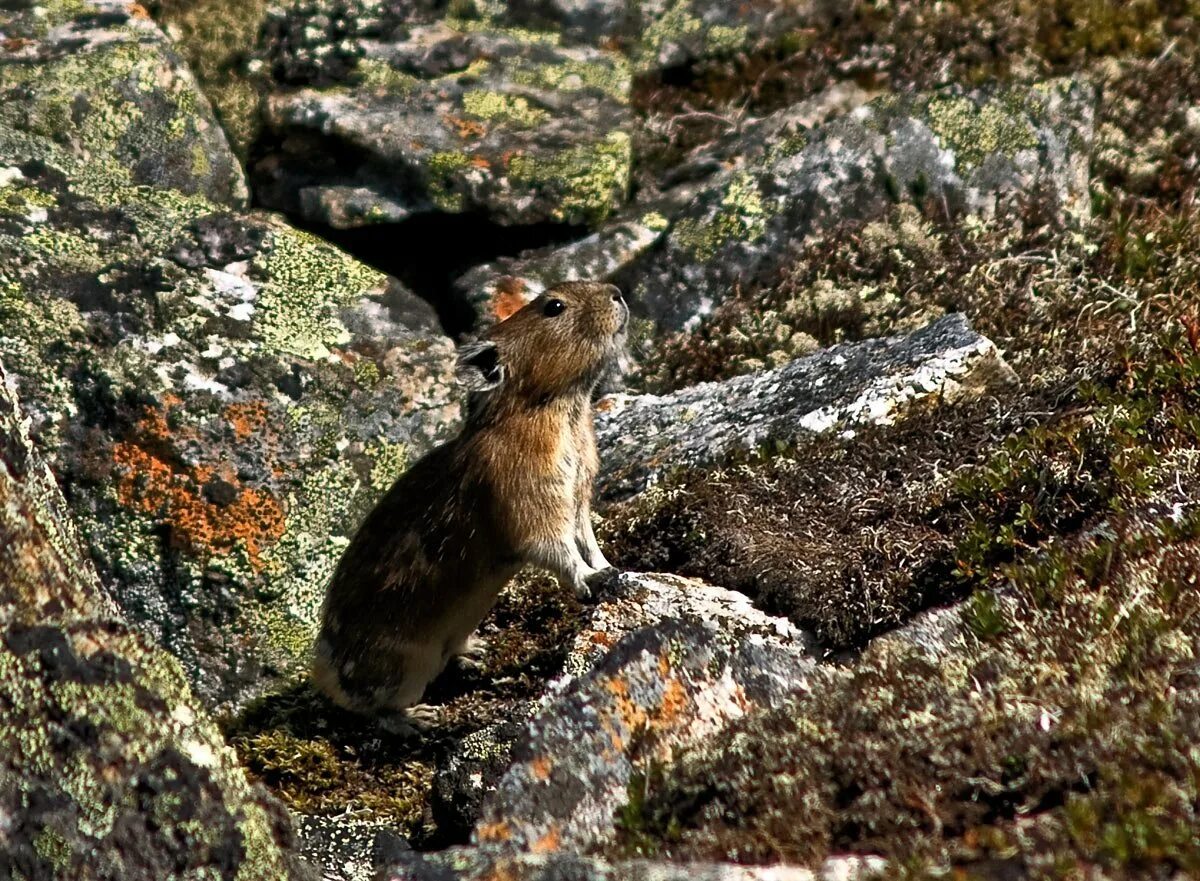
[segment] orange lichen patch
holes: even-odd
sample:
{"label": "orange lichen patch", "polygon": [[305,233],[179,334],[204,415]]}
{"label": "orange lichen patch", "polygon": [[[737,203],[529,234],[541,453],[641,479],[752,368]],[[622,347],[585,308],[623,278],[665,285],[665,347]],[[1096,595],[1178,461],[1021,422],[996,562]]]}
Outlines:
{"label": "orange lichen patch", "polygon": [[534,778],[538,780],[544,781],[549,778],[552,768],[552,763],[547,757],[537,757],[530,762],[530,769]]}
{"label": "orange lichen patch", "polygon": [[672,677],[666,680],[661,706],[657,716],[658,721],[667,726],[671,726],[677,721],[687,717],[687,710],[691,703],[685,689],[679,679]]}
{"label": "orange lichen patch", "polygon": [[613,396],[609,395],[597,401],[595,405],[595,410],[599,412],[608,412],[614,410],[617,405],[617,400]]}
{"label": "orange lichen patch", "polygon": [[[136,439],[115,443],[111,457],[116,467],[116,492],[121,505],[155,518],[169,527],[171,545],[201,556],[228,554],[240,545],[245,548],[252,566],[260,568],[262,551],[283,536],[285,517],[281,504],[264,490],[240,487],[234,471],[228,464],[191,466],[178,463],[170,452],[170,432],[165,411],[148,408],[144,417],[137,425]],[[205,497],[204,489],[215,477],[228,485],[229,501],[222,503]]]}
{"label": "orange lichen patch", "polygon": [[475,120],[469,120],[449,114],[442,114],[442,121],[449,127],[454,128],[460,139],[477,138],[483,136],[487,131],[486,126]]}
{"label": "orange lichen patch", "polygon": [[671,667],[670,659],[665,651],[659,656],[658,665],[658,670],[661,677],[665,678],[669,675]]}
{"label": "orange lichen patch", "polygon": [[561,837],[557,827],[552,827],[544,836],[531,844],[530,848],[530,852],[534,854],[544,854],[557,852],[561,846]]}
{"label": "orange lichen patch", "polygon": [[479,156],[470,157],[470,165],[473,167],[485,170],[490,170],[492,164],[485,157]]}
{"label": "orange lichen patch", "polygon": [[607,632],[601,631],[596,631],[590,635],[589,640],[592,644],[604,647],[610,647],[615,643],[615,639],[613,635]]}
{"label": "orange lichen patch", "polygon": [[511,837],[511,829],[507,821],[501,821],[482,825],[477,829],[479,842],[501,842],[508,841]]}
{"label": "orange lichen patch", "polygon": [[497,321],[503,321],[522,308],[532,299],[527,292],[525,282],[521,279],[509,276],[501,277],[496,283],[495,291],[491,299],[491,308]]}
{"label": "orange lichen patch", "polygon": [[136,2],[131,4],[126,8],[132,17],[147,20],[152,20],[152,16],[145,7]]}
{"label": "orange lichen patch", "polygon": [[237,438],[242,441],[254,434],[259,433],[268,426],[268,409],[266,403],[261,401],[238,403],[228,405],[222,415],[232,428]]}
{"label": "orange lichen patch", "polygon": [[644,730],[649,721],[647,713],[633,701],[629,694],[628,684],[624,680],[618,677],[613,677],[606,685],[608,691],[613,696],[616,710],[625,728],[630,731]]}

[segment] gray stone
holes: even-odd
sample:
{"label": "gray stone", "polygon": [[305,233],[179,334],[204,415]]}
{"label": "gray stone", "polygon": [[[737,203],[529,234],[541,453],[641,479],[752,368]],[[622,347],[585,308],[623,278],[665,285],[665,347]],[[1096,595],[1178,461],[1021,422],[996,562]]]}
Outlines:
{"label": "gray stone", "polygon": [[95,157],[121,166],[133,183],[167,187],[229,205],[244,205],[248,195],[242,172],[204,95],[162,34],[132,0],[91,0],[75,3],[19,3],[0,10],[0,125],[52,138],[64,150],[83,163]]}
{"label": "gray stone", "polygon": [[906,337],[870,340],[834,346],[770,371],[738,377],[719,383],[701,383],[668,395],[612,396],[601,402],[596,434],[602,451],[598,493],[608,501],[634,496],[678,468],[713,467],[729,459],[785,449],[813,435],[834,430],[852,431],[856,424],[889,424],[914,402],[937,395],[948,399],[977,393],[998,383],[1010,382],[1013,375],[991,342],[972,331],[963,315],[950,315]]}
{"label": "gray stone", "polygon": [[629,788],[651,763],[669,760],[675,751],[708,738],[756,706],[768,706],[822,674],[808,651],[805,636],[785,621],[764,615],[731,592],[682,579],[659,576],[626,575],[616,580],[614,597],[600,605],[591,627],[580,635],[564,678],[550,686],[517,746],[514,762],[485,801],[475,832],[476,841],[520,852],[546,853],[586,851],[613,838],[615,814],[629,799]]}
{"label": "gray stone", "polygon": [[[87,153],[77,146],[69,118],[46,114],[34,125],[28,106],[58,106],[51,86],[44,101],[0,102],[0,355],[17,382],[37,439],[63,486],[106,588],[133,624],[181,659],[197,694],[212,705],[236,705],[303,670],[325,581],[357,521],[406,464],[449,432],[459,415],[450,341],[430,330],[429,317],[405,324],[423,308],[375,271],[271,216],[232,209],[178,188],[171,173],[153,186],[154,166],[132,169],[120,140],[86,140]],[[152,96],[160,73],[172,70],[156,39],[109,51],[150,61],[137,87]],[[129,117],[147,146],[167,137],[179,117],[138,114]],[[100,50],[80,57],[26,60],[22,74],[54,78],[58,65],[82,64]],[[100,6],[87,22],[105,22],[106,6]]]}
{"label": "gray stone", "polygon": [[0,877],[81,878],[163,881],[212,875],[245,881],[299,881],[313,877],[296,855],[294,835],[282,808],[259,786],[251,786],[219,731],[190,690],[177,661],[127,626],[102,590],[66,513],[66,505],[50,472],[34,445],[8,376],[0,369],[0,640],[0,806]]}
{"label": "gray stone", "polygon": [[[256,190],[266,203],[317,222],[343,228],[395,222],[427,213],[481,213],[500,224],[597,224],[626,200],[630,162],[629,67],[621,55],[589,47],[561,47],[557,35],[509,29],[490,19],[438,18],[418,11],[381,8],[365,15],[331,0],[288,9],[264,50],[271,67],[289,88],[278,88],[267,100],[267,127],[278,145],[255,169]],[[313,21],[344,23],[320,28]]]}

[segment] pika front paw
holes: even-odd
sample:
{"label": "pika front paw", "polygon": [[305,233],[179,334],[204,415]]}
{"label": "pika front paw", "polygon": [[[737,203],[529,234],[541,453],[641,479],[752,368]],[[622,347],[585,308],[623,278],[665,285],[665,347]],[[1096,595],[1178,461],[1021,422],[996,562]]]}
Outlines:
{"label": "pika front paw", "polygon": [[612,592],[620,577],[620,570],[610,565],[591,574],[583,580],[584,596],[577,589],[577,595],[581,601],[597,601],[603,596]]}

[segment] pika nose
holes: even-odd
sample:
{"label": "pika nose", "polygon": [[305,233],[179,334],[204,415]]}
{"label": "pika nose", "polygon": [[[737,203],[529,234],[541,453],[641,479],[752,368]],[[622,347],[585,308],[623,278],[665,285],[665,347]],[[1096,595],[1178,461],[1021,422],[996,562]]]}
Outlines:
{"label": "pika nose", "polygon": [[607,285],[607,289],[610,294],[613,301],[624,304],[623,296],[620,289],[614,285]]}

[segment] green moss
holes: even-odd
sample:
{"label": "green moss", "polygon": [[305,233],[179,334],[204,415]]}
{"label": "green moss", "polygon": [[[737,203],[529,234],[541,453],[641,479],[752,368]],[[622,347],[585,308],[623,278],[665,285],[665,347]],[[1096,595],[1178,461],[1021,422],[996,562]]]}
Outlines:
{"label": "green moss", "polygon": [[175,45],[180,49],[204,90],[225,130],[238,157],[244,161],[249,147],[257,137],[261,124],[259,113],[259,78],[248,71],[243,60],[252,53],[269,4],[268,0],[231,3],[227,0],[158,0],[155,5],[156,18],[176,37]]}

